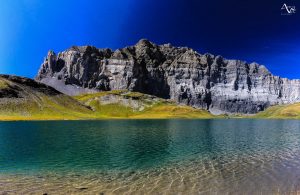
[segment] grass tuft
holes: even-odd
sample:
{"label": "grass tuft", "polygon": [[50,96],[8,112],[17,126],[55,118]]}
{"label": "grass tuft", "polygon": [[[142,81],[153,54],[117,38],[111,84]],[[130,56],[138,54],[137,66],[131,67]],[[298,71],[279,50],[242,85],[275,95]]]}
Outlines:
{"label": "grass tuft", "polygon": [[4,81],[6,80],[0,78],[0,90],[3,89],[10,87],[9,86],[7,82],[8,81]]}

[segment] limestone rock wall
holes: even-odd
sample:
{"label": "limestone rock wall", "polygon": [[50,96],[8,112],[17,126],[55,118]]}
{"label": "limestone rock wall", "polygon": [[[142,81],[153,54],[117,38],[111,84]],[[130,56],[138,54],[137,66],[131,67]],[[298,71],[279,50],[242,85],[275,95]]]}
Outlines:
{"label": "limestone rock wall", "polygon": [[74,95],[82,93],[106,90],[125,89],[149,94],[168,99],[176,100],[179,103],[189,105],[198,108],[206,109],[216,114],[227,113],[239,113],[250,114],[259,112],[271,105],[300,102],[300,80],[290,80],[273,75],[263,66],[256,63],[248,63],[238,60],[228,60],[221,57],[208,54],[202,55],[191,49],[186,47],[175,47],[169,44],[157,45],[147,40],[141,39],[136,45],[119,49],[115,51],[108,49],[98,49],[91,46],[73,47],[57,55],[51,50],[42,65],[35,79],[53,87],[62,92],[70,95]]}

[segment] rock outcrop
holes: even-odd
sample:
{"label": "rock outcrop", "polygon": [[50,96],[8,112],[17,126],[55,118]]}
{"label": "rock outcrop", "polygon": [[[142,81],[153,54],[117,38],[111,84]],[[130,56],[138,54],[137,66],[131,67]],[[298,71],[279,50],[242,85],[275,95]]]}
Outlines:
{"label": "rock outcrop", "polygon": [[49,52],[38,73],[36,80],[51,86],[64,93],[71,95],[120,89],[126,89],[143,93],[154,95],[162,98],[174,100],[179,103],[189,105],[198,108],[206,109],[216,114],[227,113],[241,113],[250,114],[260,112],[271,105],[300,102],[300,80],[290,80],[273,75],[263,66],[256,63],[249,63],[238,60],[229,60],[222,57],[209,54],[201,54],[187,47],[174,47],[169,44],[157,45],[147,40],[142,39],[136,45],[119,49],[115,51],[108,49],[100,49],[90,46],[84,46],[80,47],[74,46],[67,50],[56,55],[53,51]]}

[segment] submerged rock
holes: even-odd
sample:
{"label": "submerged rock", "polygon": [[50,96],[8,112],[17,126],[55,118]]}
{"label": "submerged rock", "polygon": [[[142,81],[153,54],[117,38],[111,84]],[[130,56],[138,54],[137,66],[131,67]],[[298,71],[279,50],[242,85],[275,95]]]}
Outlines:
{"label": "submerged rock", "polygon": [[49,52],[36,77],[36,80],[51,86],[64,93],[71,95],[76,95],[89,92],[123,89],[154,95],[162,98],[171,99],[179,103],[189,105],[198,108],[206,109],[215,114],[228,113],[244,113],[249,114],[256,113],[265,109],[271,105],[300,102],[300,80],[291,80],[272,75],[265,67],[256,63],[249,63],[238,60],[229,60],[219,56],[215,56],[211,54],[201,54],[187,47],[174,47],[169,44],[157,45],[147,40],[141,39],[136,45],[119,49],[115,51],[108,49],[100,49],[90,46],[74,46],[67,50],[56,55],[53,51]]}

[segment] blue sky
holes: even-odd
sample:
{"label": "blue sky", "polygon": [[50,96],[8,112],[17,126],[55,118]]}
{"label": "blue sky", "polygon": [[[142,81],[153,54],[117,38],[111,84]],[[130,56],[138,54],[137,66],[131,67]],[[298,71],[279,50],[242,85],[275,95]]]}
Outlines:
{"label": "blue sky", "polygon": [[[189,46],[203,53],[208,52],[214,54],[219,54],[227,58],[241,59],[250,62],[255,61],[266,66],[270,71],[279,76],[291,78],[300,78],[300,12],[287,16],[280,15],[283,2],[278,0],[262,1],[257,0],[247,1],[229,0],[225,1],[217,0],[163,0],[80,0],[76,1],[66,0],[12,0],[8,1],[0,0],[0,73],[20,75],[30,77],[34,77],[48,50],[61,51],[66,49],[73,45],[93,45],[97,47],[108,47],[114,49],[134,44],[141,38],[146,38],[159,44],[169,42],[177,46]],[[300,6],[299,1],[285,1],[284,3],[296,6],[299,10]]]}

